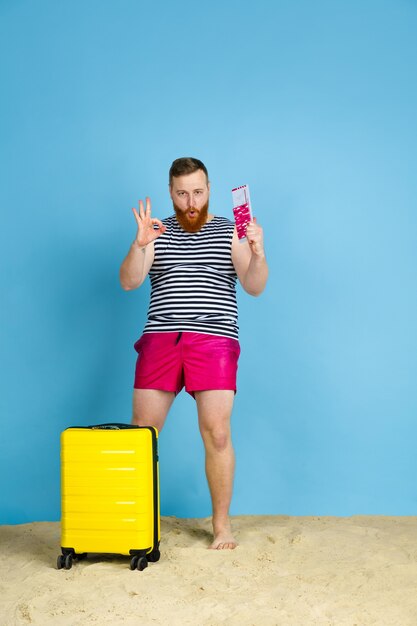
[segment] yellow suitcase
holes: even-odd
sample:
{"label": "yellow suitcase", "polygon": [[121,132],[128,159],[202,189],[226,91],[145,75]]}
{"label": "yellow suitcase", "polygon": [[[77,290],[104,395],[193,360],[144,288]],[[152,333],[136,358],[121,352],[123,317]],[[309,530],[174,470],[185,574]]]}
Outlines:
{"label": "yellow suitcase", "polygon": [[74,560],[82,559],[89,553],[114,553],[131,556],[130,569],[144,570],[149,561],[159,561],[160,522],[158,454],[157,450],[158,434],[156,428],[133,426],[122,424],[103,424],[89,427],[71,427],[61,433],[61,553],[58,557],[57,569],[70,569]]}

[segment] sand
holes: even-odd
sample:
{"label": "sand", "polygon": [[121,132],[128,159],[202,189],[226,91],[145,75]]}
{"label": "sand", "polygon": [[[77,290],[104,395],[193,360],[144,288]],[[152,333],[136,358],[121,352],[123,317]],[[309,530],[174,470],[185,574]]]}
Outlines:
{"label": "sand", "polygon": [[46,522],[0,527],[0,626],[28,625],[107,625],[232,626],[307,626],[311,625],[358,626],[417,626],[417,517],[354,516],[350,518],[266,516],[238,516],[233,518],[233,527],[240,545],[236,550],[224,552],[208,550],[210,520],[163,517],[161,524],[161,560],[141,572],[129,570],[129,557],[92,556],[75,564],[71,570],[56,570],[56,558],[60,551],[60,524]]}

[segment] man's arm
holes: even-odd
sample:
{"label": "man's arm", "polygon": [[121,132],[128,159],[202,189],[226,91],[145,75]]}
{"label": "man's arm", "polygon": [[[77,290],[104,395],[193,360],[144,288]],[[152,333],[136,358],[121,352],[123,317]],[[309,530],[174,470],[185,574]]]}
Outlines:
{"label": "man's arm", "polygon": [[232,246],[232,260],[239,280],[244,290],[251,295],[256,296],[260,295],[264,289],[268,278],[268,268],[265,256],[263,241],[263,231],[255,219],[248,224],[246,241],[241,242],[238,238],[236,228],[233,235]]}
{"label": "man's arm", "polygon": [[135,289],[142,285],[152,265],[154,257],[154,249],[153,242],[148,244],[146,247],[140,247],[135,240],[131,246],[128,253],[121,266],[120,271],[120,280],[123,290],[130,290]]}
{"label": "man's arm", "polygon": [[[135,240],[131,246],[129,251],[120,268],[120,281],[124,290],[131,290],[137,288],[143,283],[152,265],[154,258],[154,240],[164,233],[166,228],[161,221],[155,218],[151,218],[151,203],[149,198],[146,198],[146,212],[140,199],[139,204],[139,214],[134,208],[132,209],[137,223],[137,234]],[[156,230],[154,224],[158,227]]]}

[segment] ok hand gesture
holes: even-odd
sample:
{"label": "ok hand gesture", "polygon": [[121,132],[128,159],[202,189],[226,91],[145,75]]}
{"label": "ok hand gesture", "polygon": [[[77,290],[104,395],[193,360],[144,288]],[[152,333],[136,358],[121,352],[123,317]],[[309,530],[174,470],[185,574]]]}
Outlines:
{"label": "ok hand gesture", "polygon": [[[137,233],[135,241],[138,246],[143,248],[153,241],[165,232],[166,228],[159,219],[151,218],[151,202],[149,197],[146,197],[146,210],[144,210],[144,206],[142,200],[139,201],[139,214],[135,208],[132,209],[137,223]],[[156,224],[157,229],[153,228]]]}

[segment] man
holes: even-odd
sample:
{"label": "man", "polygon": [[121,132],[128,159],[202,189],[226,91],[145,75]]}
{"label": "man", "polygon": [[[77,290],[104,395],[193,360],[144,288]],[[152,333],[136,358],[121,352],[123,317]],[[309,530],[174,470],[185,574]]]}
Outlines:
{"label": "man", "polygon": [[154,426],[161,431],[174,397],[184,387],[196,400],[200,430],[205,448],[207,477],[212,501],[214,538],[210,549],[234,549],[237,543],[232,533],[229,515],[235,462],[231,438],[230,422],[236,386],[237,363],[240,351],[238,340],[237,311],[235,286],[237,277],[247,293],[256,296],[262,292],[267,280],[268,270],[264,252],[262,228],[254,220],[247,226],[247,241],[239,241],[233,222],[223,217],[217,217],[208,212],[210,189],[207,170],[202,162],[193,158],[179,158],[172,163],[169,176],[169,191],[176,214],[162,221],[151,216],[151,201],[146,197],[146,207],[139,200],[139,211],[132,209],[137,225],[136,237],[120,269],[120,278],[123,289],[128,290],[140,287],[149,273],[151,284],[151,298],[147,323],[142,336],[135,346],[138,353],[133,398],[133,424]]}

